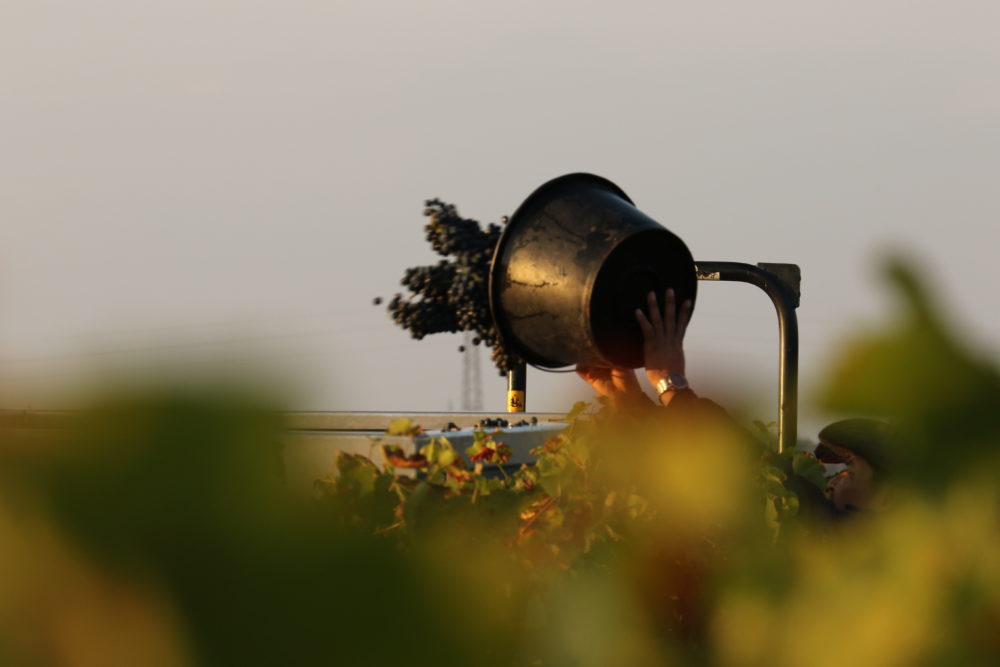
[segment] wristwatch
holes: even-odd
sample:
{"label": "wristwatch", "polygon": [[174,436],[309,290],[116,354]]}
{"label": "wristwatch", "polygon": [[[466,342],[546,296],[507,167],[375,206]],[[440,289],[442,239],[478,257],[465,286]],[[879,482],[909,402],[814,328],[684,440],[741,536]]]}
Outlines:
{"label": "wristwatch", "polygon": [[688,388],[688,382],[684,376],[676,373],[669,373],[665,378],[661,379],[656,383],[655,388],[658,398],[664,393],[671,390],[682,390]]}

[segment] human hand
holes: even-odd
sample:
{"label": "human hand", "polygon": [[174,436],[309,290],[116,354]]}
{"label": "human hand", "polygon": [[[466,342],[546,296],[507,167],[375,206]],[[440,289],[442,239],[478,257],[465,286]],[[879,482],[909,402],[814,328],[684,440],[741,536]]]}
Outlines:
{"label": "human hand", "polygon": [[686,300],[677,311],[675,304],[675,295],[673,289],[667,289],[664,295],[664,305],[661,312],[655,293],[651,291],[648,296],[649,317],[640,309],[636,309],[636,319],[642,331],[644,340],[644,362],[647,379],[655,387],[657,383],[671,373],[685,375],[685,360],[683,348],[683,339],[692,314],[693,304],[692,300]]}
{"label": "human hand", "polygon": [[635,374],[631,369],[625,369],[585,365],[577,365],[576,370],[577,374],[589,384],[598,395],[608,398],[617,406],[644,396]]}

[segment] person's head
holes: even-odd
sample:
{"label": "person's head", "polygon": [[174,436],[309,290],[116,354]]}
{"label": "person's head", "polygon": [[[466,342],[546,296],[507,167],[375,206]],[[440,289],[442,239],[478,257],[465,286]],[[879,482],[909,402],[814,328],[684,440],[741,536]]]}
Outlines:
{"label": "person's head", "polygon": [[818,444],[815,451],[816,456],[821,462],[845,464],[845,468],[828,480],[826,492],[830,500],[839,511],[850,507],[872,509],[880,505],[883,501],[881,490],[888,471],[888,453],[887,441],[891,437],[889,424],[871,419],[847,419],[830,424],[820,431]]}

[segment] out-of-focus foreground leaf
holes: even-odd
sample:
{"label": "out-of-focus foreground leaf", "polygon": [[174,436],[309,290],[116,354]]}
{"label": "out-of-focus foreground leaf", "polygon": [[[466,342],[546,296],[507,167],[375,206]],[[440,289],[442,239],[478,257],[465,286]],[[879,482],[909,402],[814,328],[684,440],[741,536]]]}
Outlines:
{"label": "out-of-focus foreground leaf", "polygon": [[859,415],[873,415],[888,418],[896,428],[897,436],[891,443],[891,466],[897,479],[925,488],[941,490],[958,475],[995,468],[1000,452],[1000,377],[995,366],[969,349],[954,337],[955,323],[944,321],[941,308],[933,301],[913,270],[897,260],[888,265],[887,276],[899,294],[902,311],[882,332],[862,333],[848,344],[822,389],[822,402],[832,410]]}
{"label": "out-of-focus foreground leaf", "polygon": [[[308,505],[288,495],[280,477],[278,413],[227,389],[164,391],[108,398],[86,413],[77,426],[66,429],[50,457],[3,471],[0,507],[34,506],[52,518],[36,524],[26,517],[18,529],[25,537],[49,524],[71,539],[79,559],[74,575],[84,588],[118,590],[123,603],[177,623],[163,631],[189,649],[190,665],[404,664],[458,664],[471,660],[469,645],[455,640],[431,590],[432,580],[390,543],[326,518],[322,505]],[[21,625],[1,623],[0,652],[13,665],[77,665],[85,655],[101,655],[100,642],[116,641],[113,636],[90,638],[98,647],[76,647],[54,654],[55,638],[24,645]],[[92,611],[44,592],[0,586],[21,594],[0,604],[0,617],[35,618],[34,632],[45,637],[57,619],[98,612],[98,597]],[[41,556],[36,561],[0,559],[0,584],[25,578],[21,569],[28,564],[53,577],[61,570],[45,571],[54,559]]]}

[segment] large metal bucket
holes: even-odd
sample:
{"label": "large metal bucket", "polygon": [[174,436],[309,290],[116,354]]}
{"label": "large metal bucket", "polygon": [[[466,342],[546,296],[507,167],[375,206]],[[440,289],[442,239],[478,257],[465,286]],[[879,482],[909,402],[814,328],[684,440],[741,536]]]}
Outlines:
{"label": "large metal bucket", "polygon": [[492,315],[505,344],[528,363],[549,368],[581,364],[635,368],[643,366],[642,336],[634,315],[636,307],[645,309],[648,291],[655,291],[660,299],[668,286],[676,291],[678,305],[687,299],[695,300],[697,281],[692,255],[678,237],[638,210],[620,188],[602,177],[579,173],[562,176],[542,185],[525,200],[509,220],[496,247],[491,265],[489,290]]}

